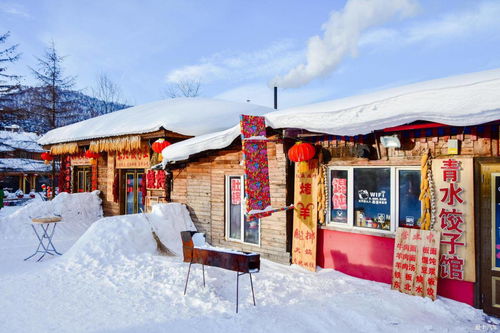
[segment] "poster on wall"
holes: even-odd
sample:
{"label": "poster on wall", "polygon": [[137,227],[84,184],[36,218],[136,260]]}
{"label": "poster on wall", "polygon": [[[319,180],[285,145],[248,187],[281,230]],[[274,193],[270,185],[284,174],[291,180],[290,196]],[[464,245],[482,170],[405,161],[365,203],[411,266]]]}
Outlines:
{"label": "poster on wall", "polygon": [[473,186],[473,158],[450,157],[434,159],[432,165],[436,196],[436,223],[433,228],[441,232],[440,271],[440,278],[475,282],[474,227],[474,208],[473,203],[474,199]]}
{"label": "poster on wall", "polygon": [[295,170],[294,209],[292,244],[292,263],[303,267],[311,271],[316,271],[316,254],[317,232],[317,222],[316,218],[317,204],[317,184],[316,177],[318,177],[318,160],[310,160],[309,165],[308,172],[300,173],[296,166]]}
{"label": "poster on wall", "polygon": [[398,228],[396,232],[393,266],[391,289],[396,290],[411,295],[415,295],[430,298],[435,301],[437,295],[438,272],[439,262],[440,233],[436,231],[425,230],[409,228]]}

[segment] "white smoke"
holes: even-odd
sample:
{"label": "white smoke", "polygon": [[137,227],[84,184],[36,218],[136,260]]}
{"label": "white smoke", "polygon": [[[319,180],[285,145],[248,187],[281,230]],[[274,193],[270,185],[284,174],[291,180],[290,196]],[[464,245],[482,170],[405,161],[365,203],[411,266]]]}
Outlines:
{"label": "white smoke", "polygon": [[333,71],[348,53],[356,57],[358,44],[361,33],[367,29],[381,24],[395,17],[400,18],[406,17],[414,14],[418,8],[416,0],[348,0],[342,11],[333,11],[328,21],[322,25],[323,36],[316,35],[309,39],[306,54],[307,59],[305,64],[301,64],[291,70],[282,77],[277,77],[271,81],[270,85],[277,85],[283,88],[293,88],[302,86],[319,77],[324,77]]}

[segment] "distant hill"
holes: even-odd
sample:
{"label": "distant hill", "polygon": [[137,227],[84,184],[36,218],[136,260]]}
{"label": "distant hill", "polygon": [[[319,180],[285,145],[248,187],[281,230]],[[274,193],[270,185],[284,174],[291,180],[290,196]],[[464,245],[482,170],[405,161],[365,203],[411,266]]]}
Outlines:
{"label": "distant hill", "polygon": [[[42,110],[37,105],[37,98],[41,92],[40,88],[29,87],[25,87],[19,92],[2,97],[0,104],[0,127],[11,125],[17,125],[27,132],[34,132],[42,134],[50,130],[46,116]],[[68,90],[60,91],[64,105],[69,111],[57,116],[56,122],[58,127],[67,125],[104,114],[129,107],[129,105],[114,103],[108,103],[82,93],[78,91]]]}

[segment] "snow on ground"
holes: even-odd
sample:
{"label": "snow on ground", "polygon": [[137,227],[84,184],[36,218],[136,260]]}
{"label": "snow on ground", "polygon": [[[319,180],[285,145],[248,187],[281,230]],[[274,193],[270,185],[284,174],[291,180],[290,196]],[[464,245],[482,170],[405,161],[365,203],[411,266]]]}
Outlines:
{"label": "snow on ground", "polygon": [[71,194],[65,192],[58,194],[52,201],[31,200],[27,205],[15,208],[10,215],[0,214],[0,240],[11,239],[34,239],[34,234],[31,227],[31,219],[37,217],[61,216],[62,220],[56,227],[57,231],[55,234],[56,239],[78,238],[86,231],[90,224],[99,219],[103,216],[101,205],[102,200],[99,197],[100,191]]}
{"label": "snow on ground", "polygon": [[[286,266],[263,260],[260,273],[254,274],[257,307],[252,306],[248,275],[240,276],[240,314],[235,314],[235,294],[236,272],[206,266],[206,287],[203,289],[201,266],[193,265],[187,296],[182,295],[188,266],[180,257],[159,256],[151,232],[151,220],[159,234],[182,227],[183,220],[173,216],[163,224],[157,224],[165,211],[160,210],[146,216],[142,214],[104,218],[92,224],[87,232],[69,249],[71,243],[62,239],[54,244],[65,251],[65,255],[38,263],[21,260],[34,250],[35,243],[23,241],[4,241],[0,245],[0,332],[251,332],[472,332],[482,327],[494,331],[499,327],[485,322],[482,312],[467,305],[440,297],[437,301],[405,295],[391,290],[388,285],[359,279],[331,270],[322,270],[312,273],[295,266]],[[167,226],[175,220],[177,226]]]}

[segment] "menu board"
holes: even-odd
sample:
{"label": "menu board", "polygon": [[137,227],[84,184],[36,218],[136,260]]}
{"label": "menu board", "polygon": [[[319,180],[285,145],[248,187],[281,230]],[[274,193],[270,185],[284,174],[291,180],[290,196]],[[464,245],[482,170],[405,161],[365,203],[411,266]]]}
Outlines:
{"label": "menu board", "polygon": [[396,236],[394,256],[392,282],[392,289],[408,294],[428,297],[435,301],[437,295],[438,270],[439,260],[440,233],[436,231],[425,230],[409,228],[398,228],[396,232]]}

